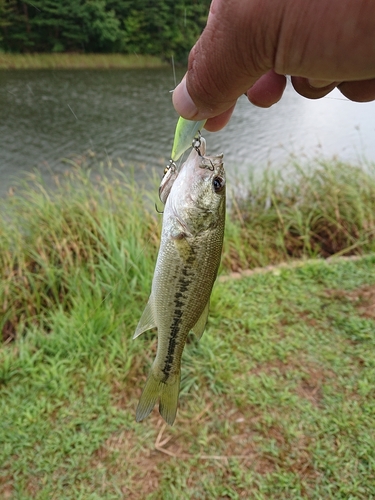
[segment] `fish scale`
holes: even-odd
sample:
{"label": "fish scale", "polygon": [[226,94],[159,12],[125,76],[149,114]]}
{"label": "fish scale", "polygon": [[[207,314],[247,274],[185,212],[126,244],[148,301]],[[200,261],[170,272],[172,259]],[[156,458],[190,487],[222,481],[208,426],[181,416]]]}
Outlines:
{"label": "fish scale", "polygon": [[[179,334],[181,338],[177,340],[179,348],[174,354],[176,357],[175,366],[179,368],[182,353],[188,334],[202,313],[209,299],[216,275],[221,253],[214,253],[217,246],[217,240],[221,238],[215,238],[212,233],[210,237],[211,241],[206,240],[202,246],[198,238],[194,243],[197,248],[193,260],[188,259],[185,266],[181,266],[181,260],[178,250],[172,245],[161,246],[160,250],[164,257],[160,264],[160,269],[156,270],[155,290],[161,289],[165,291],[156,298],[157,304],[161,309],[164,304],[173,304],[173,320],[171,323],[169,314],[160,319],[159,328],[163,330],[169,330],[169,337],[160,335],[158,343],[157,358],[162,364],[171,341]],[[171,262],[176,262],[176,268],[178,275],[170,275],[169,268]],[[206,283],[208,285],[203,288],[202,283]],[[216,261],[217,265],[213,265]]]}
{"label": "fish scale", "polygon": [[[158,343],[156,356],[137,408],[136,417],[137,421],[143,420],[152,410],[159,398],[159,412],[169,424],[173,424],[177,410],[180,379],[181,358],[188,334],[192,329],[198,337],[202,335],[207,319],[210,296],[220,262],[224,231],[225,213],[225,174],[221,156],[204,157],[193,149],[189,157],[178,173],[167,196],[163,218],[161,241],[153,279],[149,301],[137,327],[134,338],[146,330],[156,326],[158,330]],[[204,139],[200,152],[206,152]]]}

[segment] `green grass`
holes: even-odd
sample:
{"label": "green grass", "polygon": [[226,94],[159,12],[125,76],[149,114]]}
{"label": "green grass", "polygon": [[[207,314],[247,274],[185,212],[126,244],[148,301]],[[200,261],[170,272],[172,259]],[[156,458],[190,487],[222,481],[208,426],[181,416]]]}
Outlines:
{"label": "green grass", "polygon": [[167,64],[157,57],[151,56],[132,54],[89,54],[67,53],[57,53],[49,54],[45,53],[15,54],[0,53],[0,69],[117,69],[150,68],[156,68],[165,67]]}
{"label": "green grass", "polygon": [[[108,303],[121,300],[117,307],[124,308],[123,300],[119,297],[126,297],[134,303],[148,291],[159,239],[159,221],[145,208],[144,193],[138,190],[132,181],[128,182],[129,175],[118,171],[119,177],[111,181],[99,175],[92,180],[89,172],[74,169],[67,177],[57,181],[57,185],[52,192],[47,190],[40,179],[36,178],[18,192],[18,196],[11,196],[0,205],[0,213],[6,215],[0,222],[0,267],[1,271],[0,298],[3,313],[0,317],[0,332],[11,337],[16,329],[22,330],[32,325],[37,325],[47,331],[51,329],[50,316],[58,311],[62,314],[69,313],[79,302],[79,309],[84,313],[82,299],[87,300],[87,310],[95,309],[106,298]],[[135,312],[130,306],[122,320],[127,321],[134,316]]]}
{"label": "green grass", "polygon": [[[109,180],[77,170],[59,182],[52,194],[38,181],[1,202],[0,243],[0,327],[5,341],[0,351],[0,497],[6,499],[220,499],[375,499],[375,391],[375,258],[372,254],[354,261],[307,261],[300,267],[279,267],[238,280],[219,280],[214,289],[208,326],[199,344],[192,336],[183,355],[180,407],[174,427],[166,427],[156,411],[140,425],[135,422],[135,408],[156,349],[155,332],[148,332],[135,341],[130,340],[149,293],[160,230],[160,217],[146,209],[150,202],[121,171]],[[233,233],[252,229],[232,216],[229,221],[223,271],[230,272],[228,252],[233,244]],[[283,254],[275,252],[266,262],[280,261]],[[242,243],[241,253],[254,252]]]}

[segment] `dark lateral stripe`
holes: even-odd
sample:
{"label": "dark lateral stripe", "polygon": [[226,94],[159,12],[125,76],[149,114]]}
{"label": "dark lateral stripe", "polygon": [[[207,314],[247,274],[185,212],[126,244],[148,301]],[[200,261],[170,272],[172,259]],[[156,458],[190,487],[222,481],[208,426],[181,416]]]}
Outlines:
{"label": "dark lateral stripe", "polygon": [[171,325],[167,353],[162,371],[164,375],[164,383],[168,379],[173,366],[173,362],[175,357],[175,351],[181,326],[185,302],[183,299],[185,291],[187,292],[192,279],[191,274],[191,266],[195,259],[195,255],[191,254],[187,260],[187,265],[182,268],[181,273],[182,275],[176,286],[177,290],[174,299],[174,304],[175,304],[173,321]]}

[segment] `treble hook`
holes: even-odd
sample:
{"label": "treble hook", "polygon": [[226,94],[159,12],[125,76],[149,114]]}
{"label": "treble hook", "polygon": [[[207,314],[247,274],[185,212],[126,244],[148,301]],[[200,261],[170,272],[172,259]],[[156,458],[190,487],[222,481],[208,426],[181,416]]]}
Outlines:
{"label": "treble hook", "polygon": [[198,132],[198,136],[194,138],[192,142],[192,146],[196,151],[200,157],[202,157],[201,150],[200,152],[201,140],[201,133],[199,129]]}
{"label": "treble hook", "polygon": [[170,169],[173,173],[175,171],[177,167],[175,162],[171,159],[170,158],[169,162],[164,169],[163,173],[163,177],[167,174]]}
{"label": "treble hook", "polygon": [[156,201],[155,204],[155,209],[158,214],[163,214],[164,212],[165,211],[160,211],[157,206]]}
{"label": "treble hook", "polygon": [[215,168],[213,163],[211,159],[209,159],[209,161],[211,165],[211,167],[207,167],[210,171],[214,171]]}

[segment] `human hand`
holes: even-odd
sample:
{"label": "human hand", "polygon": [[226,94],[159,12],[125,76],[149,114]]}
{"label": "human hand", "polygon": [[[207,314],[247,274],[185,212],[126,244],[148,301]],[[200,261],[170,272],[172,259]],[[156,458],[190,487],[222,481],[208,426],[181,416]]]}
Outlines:
{"label": "human hand", "polygon": [[282,96],[286,83],[286,75],[292,75],[293,88],[303,96],[314,99],[323,97],[336,87],[350,100],[362,102],[375,100],[375,0],[213,0],[205,30],[190,53],[188,71],[183,80],[176,88],[173,94],[173,103],[178,113],[185,118],[196,120],[209,119],[204,127],[212,132],[223,128],[229,120],[239,96],[245,93],[251,103],[261,107],[273,106]]}

